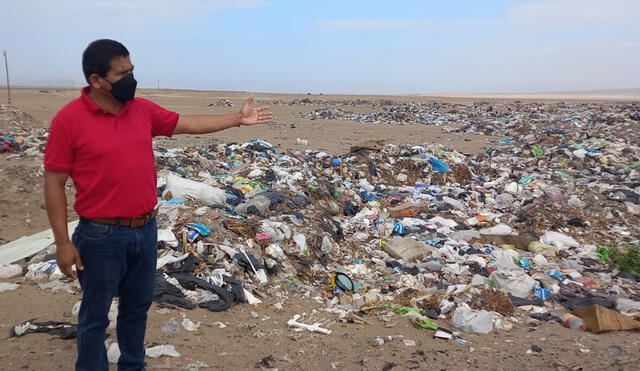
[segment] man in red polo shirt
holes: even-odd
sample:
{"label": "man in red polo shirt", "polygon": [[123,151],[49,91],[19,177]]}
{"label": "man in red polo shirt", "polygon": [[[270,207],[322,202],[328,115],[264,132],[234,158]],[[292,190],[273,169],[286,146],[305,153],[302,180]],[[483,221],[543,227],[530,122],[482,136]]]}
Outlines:
{"label": "man in red polo shirt", "polygon": [[[76,370],[108,370],[108,364],[104,343],[110,305],[114,296],[119,296],[119,312],[117,320],[117,339],[121,354],[118,364],[118,370],[142,370],[145,366],[145,352],[144,343],[147,315],[153,296],[157,253],[157,232],[154,210],[156,203],[156,174],[151,137],[178,134],[206,134],[237,126],[262,124],[270,120],[273,115],[263,107],[251,108],[253,98],[249,98],[238,113],[223,115],[179,115],[143,98],[134,98],[136,86],[128,50],[119,42],[111,40],[96,40],[87,47],[82,56],[83,71],[89,86],[82,89],[81,97],[72,101],[59,111],[52,121],[45,156],[45,197],[48,216],[55,236],[58,266],[65,275],[79,279],[83,293],[78,323]],[[75,210],[81,218],[71,240],[68,239],[65,186],[68,177],[72,178],[76,192]]]}

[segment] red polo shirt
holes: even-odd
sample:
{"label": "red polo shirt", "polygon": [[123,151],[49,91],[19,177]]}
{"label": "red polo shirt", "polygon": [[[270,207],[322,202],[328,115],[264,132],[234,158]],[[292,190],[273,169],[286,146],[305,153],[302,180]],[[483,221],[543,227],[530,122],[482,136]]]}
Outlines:
{"label": "red polo shirt", "polygon": [[136,217],[153,210],[157,202],[156,191],[156,172],[152,144],[152,136],[171,136],[178,122],[179,115],[143,98],[136,98],[125,103],[117,114],[111,114],[102,109],[87,95],[91,87],[84,87],[82,91],[81,97],[72,101],[59,111],[52,121],[44,158],[45,170],[57,172],[68,172],[74,183],[76,192],[75,211],[82,217],[95,218]]}

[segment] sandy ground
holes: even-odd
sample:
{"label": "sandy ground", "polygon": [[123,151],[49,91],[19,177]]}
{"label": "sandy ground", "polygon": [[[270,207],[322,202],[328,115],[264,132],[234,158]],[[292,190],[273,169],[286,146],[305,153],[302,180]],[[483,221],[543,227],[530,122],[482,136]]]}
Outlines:
{"label": "sandy ground", "polygon": [[[463,335],[470,343],[465,345],[433,339],[433,331],[413,328],[403,317],[387,324],[372,316],[369,325],[343,324],[335,321],[336,315],[322,312],[322,305],[310,299],[301,301],[298,294],[292,294],[280,312],[271,306],[276,300],[268,297],[266,303],[256,308],[241,304],[222,314],[199,309],[191,311],[173,310],[166,314],[159,314],[154,306],[150,312],[147,346],[169,343],[175,345],[183,357],[150,360],[150,369],[181,369],[192,360],[201,361],[211,366],[203,369],[253,369],[263,357],[273,356],[274,362],[268,366],[283,370],[352,369],[360,370],[451,369],[468,370],[475,369],[524,370],[544,369],[597,370],[611,367],[627,370],[638,369],[640,338],[639,332],[594,335],[566,329],[555,323],[546,323],[531,329],[522,323],[509,332],[499,331],[483,336]],[[297,113],[315,108],[313,106],[272,106],[276,118],[274,122],[262,127],[232,129],[212,135],[157,140],[156,145],[168,147],[211,143],[215,141],[243,141],[256,138],[267,140],[282,149],[321,149],[334,154],[344,153],[352,145],[370,139],[385,139],[393,143],[439,142],[466,153],[481,151],[490,137],[450,134],[437,127],[419,125],[375,125],[346,121],[301,119]],[[8,159],[0,156],[0,180],[4,184],[0,199],[0,244],[49,228],[43,204],[41,158],[33,157]],[[36,370],[71,369],[75,356],[75,342],[57,339],[45,334],[32,334],[21,338],[0,338],[0,370]],[[43,291],[24,283],[17,291],[0,293],[0,332],[8,333],[10,326],[27,319],[75,321],[69,312],[80,295],[61,292]],[[229,99],[239,105],[249,93],[141,90],[140,95],[181,113],[232,113],[236,108],[207,106],[221,99]],[[19,89],[13,91],[13,105],[33,116],[32,126],[45,128],[58,109],[79,94],[79,90]],[[198,332],[191,333],[184,330],[175,338],[166,338],[160,331],[160,323],[172,317],[181,320],[181,313],[195,321],[209,322],[220,321],[226,324],[226,328],[211,327],[203,324]],[[314,309],[320,312],[306,317],[308,323],[320,321],[334,332],[330,335],[299,333],[288,329],[285,322],[296,313],[311,313]],[[360,97],[356,99],[390,99],[406,101],[431,101],[436,100],[467,101],[470,97]],[[416,346],[407,346],[399,339],[379,347],[372,344],[373,338],[381,335],[403,335],[405,340],[415,340]],[[257,100],[300,98],[307,96],[257,94]],[[347,96],[313,96],[312,99],[355,99]],[[309,147],[295,145],[296,138],[308,139]],[[543,348],[541,352],[526,353],[533,345]],[[622,353],[612,354],[612,345],[620,346]],[[69,204],[73,202],[73,189],[68,187]],[[367,107],[348,107],[347,110],[372,110]],[[258,318],[251,317],[250,311],[256,311]],[[0,133],[9,134],[0,125]],[[75,217],[70,207],[70,218]]]}
{"label": "sandy ground", "polygon": [[[225,312],[215,313],[200,309],[191,311],[173,310],[165,314],[159,314],[155,303],[151,309],[146,342],[148,346],[171,343],[183,356],[179,358],[162,358],[149,360],[149,369],[180,369],[191,360],[205,362],[213,370],[237,370],[252,369],[265,357],[272,356],[275,360],[272,366],[284,370],[381,370],[395,363],[397,370],[417,369],[460,370],[485,369],[508,370],[520,369],[527,370],[552,369],[601,370],[610,367],[626,370],[636,370],[640,360],[637,350],[640,345],[639,333],[613,333],[597,335],[563,328],[557,324],[546,324],[530,330],[527,326],[519,325],[510,332],[498,331],[488,335],[463,335],[469,343],[465,345],[432,338],[434,331],[414,328],[407,318],[398,318],[385,324],[373,316],[369,318],[371,325],[361,325],[335,322],[335,315],[323,312],[311,315],[313,309],[320,310],[322,306],[310,300],[286,300],[282,311],[274,310],[271,299],[256,309],[244,304]],[[23,337],[0,340],[0,370],[36,370],[69,369],[75,358],[75,341],[58,339],[45,334],[30,334]],[[74,303],[80,299],[79,295],[42,291],[30,286],[24,286],[15,291],[2,294],[3,299],[0,303],[0,325],[6,332],[11,324],[27,319],[73,321],[70,312]],[[286,323],[294,314],[307,312],[309,321],[320,322],[333,332],[329,335],[296,332],[288,329]],[[173,317],[180,323],[182,314],[194,321],[204,322],[197,332],[189,332],[184,329],[174,338],[167,338],[160,330],[160,324]],[[375,336],[404,336],[381,346],[373,345]],[[618,345],[623,351],[617,355],[611,355],[611,345]],[[223,322],[226,328],[205,325],[212,322]],[[543,351],[526,354],[534,345],[540,347]],[[415,346],[406,346],[404,340],[415,340]],[[251,315],[252,311],[258,314],[258,319]]]}

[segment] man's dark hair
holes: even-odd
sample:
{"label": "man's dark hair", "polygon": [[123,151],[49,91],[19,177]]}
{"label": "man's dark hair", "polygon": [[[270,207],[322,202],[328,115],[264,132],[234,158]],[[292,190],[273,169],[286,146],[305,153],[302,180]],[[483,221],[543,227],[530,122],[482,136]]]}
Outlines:
{"label": "man's dark hair", "polygon": [[129,52],[123,44],[114,40],[106,39],[100,39],[94,41],[89,44],[83,53],[82,60],[82,66],[86,81],[89,83],[89,76],[95,74],[105,78],[111,67],[110,62],[114,59],[120,57],[125,57],[129,56]]}

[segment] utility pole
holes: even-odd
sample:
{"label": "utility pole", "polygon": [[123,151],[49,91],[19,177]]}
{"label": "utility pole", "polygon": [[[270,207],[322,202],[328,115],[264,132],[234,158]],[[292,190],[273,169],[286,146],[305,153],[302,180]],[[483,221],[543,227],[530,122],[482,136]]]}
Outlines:
{"label": "utility pole", "polygon": [[11,104],[10,82],[9,78],[9,74],[7,58],[7,54],[6,50],[3,50],[3,54],[5,63],[6,77],[7,90],[8,98],[8,104]]}
{"label": "utility pole", "polygon": [[158,78],[157,83],[157,88],[159,91],[160,87],[160,82]]}

